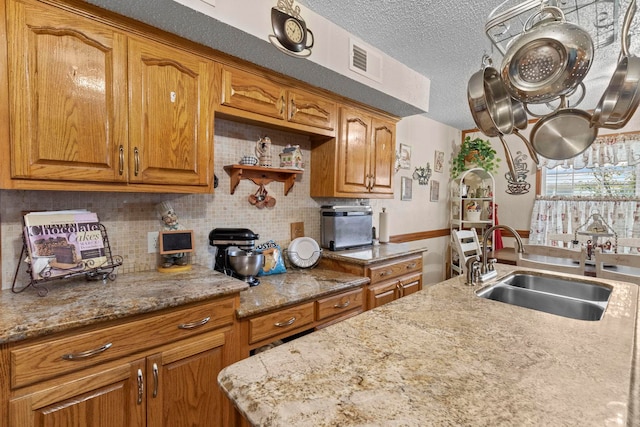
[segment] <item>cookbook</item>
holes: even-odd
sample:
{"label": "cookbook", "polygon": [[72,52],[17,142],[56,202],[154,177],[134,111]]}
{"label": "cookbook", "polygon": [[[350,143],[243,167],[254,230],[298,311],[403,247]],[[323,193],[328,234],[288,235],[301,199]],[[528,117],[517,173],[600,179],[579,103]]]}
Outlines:
{"label": "cookbook", "polygon": [[24,215],[24,233],[27,250],[29,256],[28,261],[31,265],[31,275],[34,280],[48,279],[97,268],[107,263],[102,231],[97,214],[86,210],[65,210],[61,211],[31,212]]}

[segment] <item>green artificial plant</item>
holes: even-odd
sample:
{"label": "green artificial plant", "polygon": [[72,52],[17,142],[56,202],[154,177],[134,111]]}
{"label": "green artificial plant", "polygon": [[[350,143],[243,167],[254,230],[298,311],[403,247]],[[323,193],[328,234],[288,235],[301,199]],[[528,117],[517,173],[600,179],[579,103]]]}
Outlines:
{"label": "green artificial plant", "polygon": [[496,157],[497,152],[492,147],[489,141],[477,137],[472,140],[470,136],[466,136],[456,157],[453,158],[452,163],[451,175],[454,179],[464,171],[469,169],[468,165],[474,165],[490,173],[495,173],[498,167],[497,163],[502,160]]}

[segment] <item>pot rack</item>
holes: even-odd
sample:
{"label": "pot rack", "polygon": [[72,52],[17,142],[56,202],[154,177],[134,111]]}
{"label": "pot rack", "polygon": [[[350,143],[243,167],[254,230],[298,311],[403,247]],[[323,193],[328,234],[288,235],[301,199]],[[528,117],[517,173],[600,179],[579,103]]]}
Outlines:
{"label": "pot rack", "polygon": [[506,0],[491,12],[485,25],[485,32],[492,44],[503,56],[506,52],[507,47],[512,40],[523,32],[527,19],[537,10],[545,6],[556,6],[562,10],[567,20],[581,26],[590,33],[593,40],[595,49],[601,48],[611,44],[615,41],[621,4],[621,0],[528,0],[522,1]]}

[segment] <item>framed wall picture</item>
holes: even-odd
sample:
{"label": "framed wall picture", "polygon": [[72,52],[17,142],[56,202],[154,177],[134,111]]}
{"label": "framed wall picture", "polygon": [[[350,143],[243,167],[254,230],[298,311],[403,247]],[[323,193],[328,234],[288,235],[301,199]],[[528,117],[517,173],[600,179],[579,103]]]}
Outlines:
{"label": "framed wall picture", "polygon": [[410,178],[406,177],[402,177],[401,180],[401,200],[405,201],[409,201],[412,200],[412,184],[413,180]]}
{"label": "framed wall picture", "polygon": [[411,159],[411,146],[402,143],[400,144],[399,161],[399,165],[401,169],[410,169]]}
{"label": "framed wall picture", "polygon": [[430,201],[436,202],[439,201],[439,181],[433,180],[431,180],[430,185]]}
{"label": "framed wall picture", "polygon": [[441,151],[435,151],[434,162],[434,171],[436,172],[440,172],[440,174],[443,170],[444,164],[444,159],[445,153]]}

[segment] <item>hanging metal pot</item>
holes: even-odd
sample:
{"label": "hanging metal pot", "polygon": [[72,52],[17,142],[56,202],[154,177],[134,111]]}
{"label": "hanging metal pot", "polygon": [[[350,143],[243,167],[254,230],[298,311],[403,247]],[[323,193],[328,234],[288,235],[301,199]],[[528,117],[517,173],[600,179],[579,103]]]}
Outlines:
{"label": "hanging metal pot", "polygon": [[509,149],[503,138],[503,134],[511,132],[514,126],[513,114],[511,108],[511,98],[506,91],[501,81],[497,70],[490,66],[491,60],[485,55],[483,59],[483,68],[471,76],[467,91],[469,107],[476,125],[481,132],[490,137],[499,137],[504,149],[507,165],[513,177],[517,176],[515,166]]}
{"label": "hanging metal pot", "polygon": [[[501,65],[501,77],[507,90],[514,98],[523,102],[534,103],[548,102],[572,91],[585,77],[592,63],[594,47],[592,39],[588,32],[576,25],[566,21],[562,10],[556,7],[546,6],[529,18],[525,24],[525,30],[508,48]],[[552,18],[543,19],[530,26],[533,19],[542,14],[551,14]]]}
{"label": "hanging metal pot", "polygon": [[539,120],[532,129],[530,136],[530,142],[537,153],[546,158],[556,160],[563,160],[572,158],[580,154],[589,148],[597,136],[598,131],[596,127],[591,126],[591,116],[588,112],[579,109],[566,107],[566,99],[563,95],[560,108]]}
{"label": "hanging metal pot", "polygon": [[622,45],[621,58],[607,88],[595,109],[591,121],[593,126],[611,129],[620,129],[626,125],[640,104],[640,58],[629,54],[629,30],[636,11],[636,0],[632,0],[625,15],[621,36]]}

